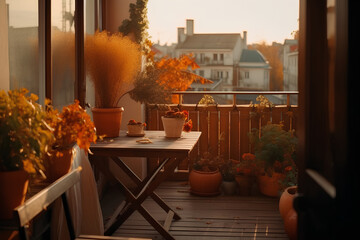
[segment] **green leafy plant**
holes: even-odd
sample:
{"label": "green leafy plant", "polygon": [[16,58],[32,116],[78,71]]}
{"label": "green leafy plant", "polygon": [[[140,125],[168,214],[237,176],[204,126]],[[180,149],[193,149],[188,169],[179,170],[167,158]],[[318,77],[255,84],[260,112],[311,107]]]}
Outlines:
{"label": "green leafy plant", "polygon": [[235,166],[237,162],[237,161],[230,159],[219,158],[219,168],[222,175],[223,180],[226,181],[234,181],[236,173]]}
{"label": "green leafy plant", "polygon": [[147,8],[147,6],[148,0],[137,0],[135,4],[130,2],[129,7],[129,12],[130,14],[129,19],[125,19],[119,27],[119,32],[123,33],[125,35],[134,34],[134,41],[140,44],[148,37],[147,29],[148,29]]}
{"label": "green leafy plant", "polygon": [[194,169],[200,171],[209,172],[216,171],[218,168],[219,170],[221,160],[217,157],[213,157],[210,152],[205,152],[202,156],[198,156],[194,162],[193,167]]}
{"label": "green leafy plant", "polygon": [[41,105],[37,103],[38,96],[34,94],[28,95],[28,89],[21,89],[5,92],[4,90],[0,91],[0,171],[5,171],[24,170],[34,176],[36,173],[40,173],[44,170],[43,161],[44,156],[55,139],[51,128],[45,121],[48,113]]}
{"label": "green leafy plant", "polygon": [[249,135],[251,144],[254,146],[255,155],[258,163],[265,173],[271,176],[273,172],[277,172],[284,173],[284,163],[287,158],[295,159],[295,152],[297,143],[297,139],[294,135],[294,131],[285,131],[283,128],[283,124],[275,124],[269,123],[262,127],[261,130],[254,128]]}

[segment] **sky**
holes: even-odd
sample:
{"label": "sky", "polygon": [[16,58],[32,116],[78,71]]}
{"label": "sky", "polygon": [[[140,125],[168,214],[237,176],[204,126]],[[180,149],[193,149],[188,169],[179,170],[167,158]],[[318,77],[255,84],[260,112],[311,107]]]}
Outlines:
{"label": "sky", "polygon": [[177,42],[177,27],[186,27],[186,19],[194,19],[194,33],[241,33],[241,37],[244,30],[247,31],[247,44],[258,43],[264,41],[268,44],[274,42],[283,43],[285,39],[293,38],[291,34],[294,30],[298,30],[299,6],[299,0],[148,0],[148,11],[149,28],[148,31],[152,42],[158,42],[169,45]]}

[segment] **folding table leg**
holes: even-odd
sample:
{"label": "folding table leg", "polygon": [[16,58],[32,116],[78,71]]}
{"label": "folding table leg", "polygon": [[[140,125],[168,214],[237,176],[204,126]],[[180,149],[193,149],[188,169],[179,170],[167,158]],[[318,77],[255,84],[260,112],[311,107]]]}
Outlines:
{"label": "folding table leg", "polygon": [[[142,182],[139,178],[126,164],[122,162],[120,158],[116,157],[111,157],[112,160],[123,169],[126,174],[138,185],[138,186],[137,190],[136,188],[134,194],[139,194],[139,193],[149,178],[145,178]],[[181,217],[171,208],[154,192],[150,195],[153,199],[164,211],[169,212],[170,210],[174,212],[174,219],[177,220],[181,219]],[[153,173],[153,175],[156,170],[156,168]],[[181,160],[178,161],[181,162]]]}
{"label": "folding table leg", "polygon": [[151,196],[156,203],[164,210],[167,212],[172,211],[174,214],[174,219],[177,220],[178,220],[182,218],[171,208],[155,193],[152,193]]}
{"label": "folding table leg", "polygon": [[154,229],[158,231],[165,239],[169,239],[171,240],[175,239],[168,231],[168,230],[163,227],[158,221],[154,219],[148,211],[141,206],[137,209],[141,215],[154,227]]}

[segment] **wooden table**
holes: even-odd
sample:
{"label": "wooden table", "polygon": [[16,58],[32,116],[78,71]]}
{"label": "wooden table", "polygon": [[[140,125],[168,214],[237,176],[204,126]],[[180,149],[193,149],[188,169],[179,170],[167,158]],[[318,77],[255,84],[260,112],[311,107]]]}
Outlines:
{"label": "wooden table", "polygon": [[[172,174],[180,162],[189,155],[200,138],[201,132],[195,132],[183,133],[181,138],[166,138],[163,131],[145,131],[145,137],[151,140],[151,143],[144,144],[136,142],[143,137],[128,137],[125,132],[121,132],[119,137],[102,141],[91,145],[91,150],[94,154],[89,156],[92,163],[102,171],[106,172],[108,175],[110,171],[106,168],[109,159],[113,160],[137,185],[136,189],[131,191],[119,178],[118,180],[124,188],[127,195],[127,199],[125,203],[120,205],[106,226],[105,235],[112,235],[127,218],[136,210],[166,239],[174,239],[169,232],[172,219],[179,220],[180,216],[163,201],[154,191],[168,176]],[[143,180],[140,180],[131,170],[119,157],[149,157],[153,159],[161,159],[160,163],[156,169]],[[156,220],[152,216],[142,205],[145,200],[149,196],[164,210],[168,213],[163,226]]]}

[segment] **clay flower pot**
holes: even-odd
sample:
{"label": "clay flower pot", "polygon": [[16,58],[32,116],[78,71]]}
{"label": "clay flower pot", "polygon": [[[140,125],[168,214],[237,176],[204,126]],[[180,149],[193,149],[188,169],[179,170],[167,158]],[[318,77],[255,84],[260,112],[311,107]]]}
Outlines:
{"label": "clay flower pot", "polygon": [[239,193],[239,195],[246,196],[247,196],[251,195],[252,187],[254,182],[254,178],[253,176],[243,175],[236,175],[235,178],[238,185]]}
{"label": "clay flower pot", "polygon": [[287,234],[290,240],[296,240],[297,238],[297,219],[298,221],[297,212],[294,210],[296,209],[290,209],[284,219],[284,225],[285,231]]}
{"label": "clay flower pot", "polygon": [[46,157],[46,171],[47,181],[49,182],[53,182],[59,178],[66,174],[70,171],[74,156],[74,150],[71,146],[71,148],[68,148],[60,150],[52,150],[50,151],[51,155]]}
{"label": "clay flower pot", "polygon": [[92,108],[93,120],[98,135],[105,135],[105,137],[118,137],[119,135],[122,117],[123,111],[124,113],[124,108],[122,107],[118,107],[120,108]]}
{"label": "clay flower pot", "polygon": [[218,169],[215,171],[210,172],[198,171],[193,169],[190,173],[189,176],[190,192],[193,194],[201,196],[214,196],[220,194],[220,193],[219,189],[222,182],[222,176]]}
{"label": "clay flower pot", "polygon": [[267,175],[262,175],[258,176],[257,181],[258,179],[258,186],[261,193],[267,196],[273,197],[277,197],[280,196],[280,189],[281,189],[279,181],[282,178],[284,178],[284,174],[278,173],[273,173],[271,177]]}
{"label": "clay flower pot", "polygon": [[282,194],[279,201],[279,211],[283,219],[285,218],[287,214],[290,209],[293,209],[293,202],[295,195],[297,192],[297,186],[293,186],[286,188]]}
{"label": "clay flower pot", "polygon": [[0,172],[0,219],[13,219],[13,209],[20,205],[24,202],[29,182],[29,176],[27,172],[23,170],[19,170],[15,171],[10,171]]}

